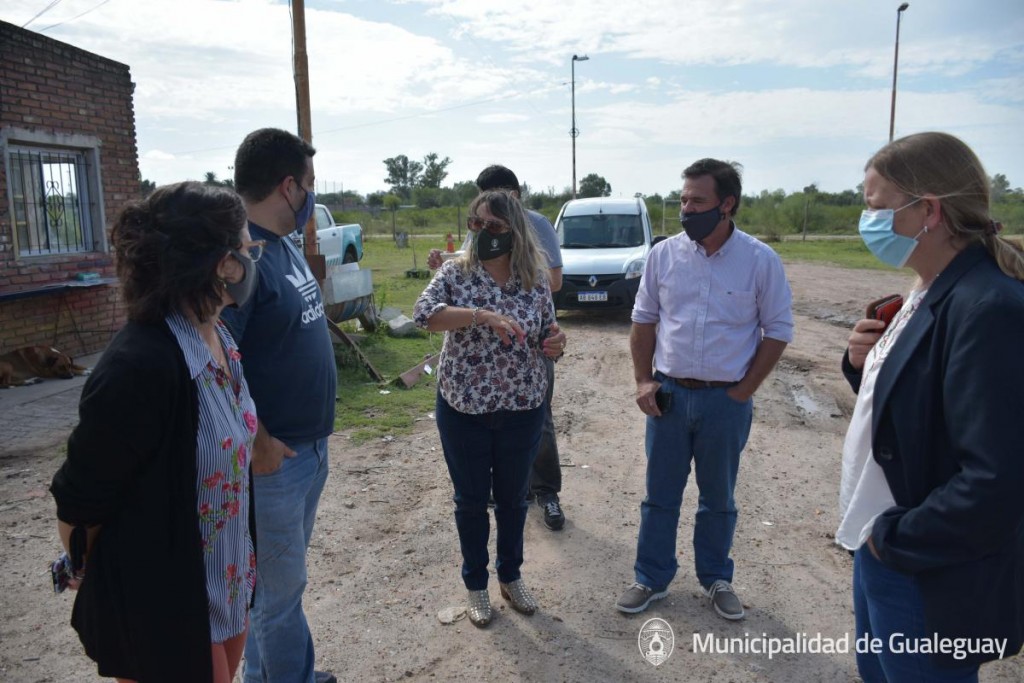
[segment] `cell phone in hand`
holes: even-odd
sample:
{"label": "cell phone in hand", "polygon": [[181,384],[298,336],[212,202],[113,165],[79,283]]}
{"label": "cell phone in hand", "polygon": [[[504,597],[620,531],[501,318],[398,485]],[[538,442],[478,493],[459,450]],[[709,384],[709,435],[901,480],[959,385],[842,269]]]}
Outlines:
{"label": "cell phone in hand", "polygon": [[887,327],[898,311],[902,308],[904,301],[902,296],[898,294],[893,294],[881,298],[868,304],[866,311],[866,317],[870,319],[881,320]]}
{"label": "cell phone in hand", "polygon": [[65,591],[68,587],[70,581],[74,576],[74,574],[69,556],[63,552],[58,558],[51,563],[50,568],[53,585],[54,593],[59,594]]}

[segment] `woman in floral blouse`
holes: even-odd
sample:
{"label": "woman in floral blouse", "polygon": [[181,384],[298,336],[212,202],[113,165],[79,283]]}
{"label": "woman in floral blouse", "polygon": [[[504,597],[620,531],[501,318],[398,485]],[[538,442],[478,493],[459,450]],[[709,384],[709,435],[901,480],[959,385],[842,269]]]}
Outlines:
{"label": "woman in floral blouse", "polygon": [[250,533],[250,454],[257,423],[235,343],[217,316],[224,306],[242,304],[253,291],[262,244],[250,241],[243,204],[231,191],[190,182],[158,188],[147,200],[128,205],[110,232],[129,321],[113,340],[86,384],[80,401],[80,422],[69,439],[67,458],[53,479],[59,529],[75,575],[69,586],[78,589],[71,621],[100,674],[123,681],[231,683],[242,653],[255,577],[254,543]]}
{"label": "woman in floral blouse", "polygon": [[469,206],[468,229],[474,234],[473,245],[463,256],[444,263],[415,305],[415,322],[428,330],[446,332],[438,370],[437,423],[449,472],[454,486],[455,516],[463,558],[462,578],[469,593],[469,617],[476,626],[487,626],[493,614],[487,589],[488,575],[489,499],[493,494],[497,532],[497,557],[495,563],[501,594],[518,611],[531,615],[538,606],[520,577],[529,475],[540,437],[543,417],[541,411],[547,380],[541,353],[557,359],[563,352],[566,337],[556,324],[544,253],[539,249],[518,199],[505,192],[483,192]]}

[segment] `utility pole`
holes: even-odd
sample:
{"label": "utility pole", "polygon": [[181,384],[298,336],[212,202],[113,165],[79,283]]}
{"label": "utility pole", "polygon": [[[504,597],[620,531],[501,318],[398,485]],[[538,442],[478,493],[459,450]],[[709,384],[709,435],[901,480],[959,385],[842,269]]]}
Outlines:
{"label": "utility pole", "polygon": [[[297,120],[299,137],[312,145],[312,134],[308,66],[306,47],[306,36],[304,16],[304,0],[292,0],[292,25],[294,49],[293,58],[293,73],[295,85]],[[318,255],[315,215],[315,211],[304,228],[304,252],[308,257]]]}
{"label": "utility pole", "polygon": [[909,7],[909,3],[904,2],[897,8],[896,36],[895,41],[891,104],[889,134],[889,142],[892,142],[894,137],[894,126],[896,99],[897,76],[899,43],[900,21],[902,13]]}
{"label": "utility pole", "polygon": [[576,168],[576,139],[579,135],[579,131],[576,126],[575,103],[575,63],[578,61],[585,61],[590,58],[586,55],[579,55],[573,54],[571,61],[571,83],[572,123],[570,133],[572,141],[572,199],[576,199],[577,195]]}

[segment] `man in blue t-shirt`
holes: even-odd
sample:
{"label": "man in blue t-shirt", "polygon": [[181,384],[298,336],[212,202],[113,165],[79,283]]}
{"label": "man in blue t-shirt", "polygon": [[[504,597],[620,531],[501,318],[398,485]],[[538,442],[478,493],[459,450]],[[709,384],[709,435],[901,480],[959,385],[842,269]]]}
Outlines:
{"label": "man in blue t-shirt", "polygon": [[319,499],[328,474],[327,438],[334,430],[337,372],[320,289],[304,258],[287,236],[311,217],[314,205],[313,147],[288,131],[266,128],[249,134],[236,152],[234,183],[245,204],[252,239],[265,241],[263,256],[257,263],[259,278],[256,290],[245,306],[221,313],[239,346],[245,376],[260,419],[252,456],[257,545],[257,583],[245,651],[244,683],[330,683],[336,680],[332,674],[314,671],[314,645],[301,604],[306,581],[306,557]]}

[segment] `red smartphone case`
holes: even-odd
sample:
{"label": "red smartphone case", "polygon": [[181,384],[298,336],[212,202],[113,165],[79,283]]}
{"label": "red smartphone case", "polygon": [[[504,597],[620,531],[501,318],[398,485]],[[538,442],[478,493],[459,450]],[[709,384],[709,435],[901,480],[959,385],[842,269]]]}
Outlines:
{"label": "red smartphone case", "polygon": [[881,320],[887,326],[903,305],[904,301],[902,296],[898,294],[893,294],[879,299],[870,303],[867,307],[866,314],[866,318]]}

